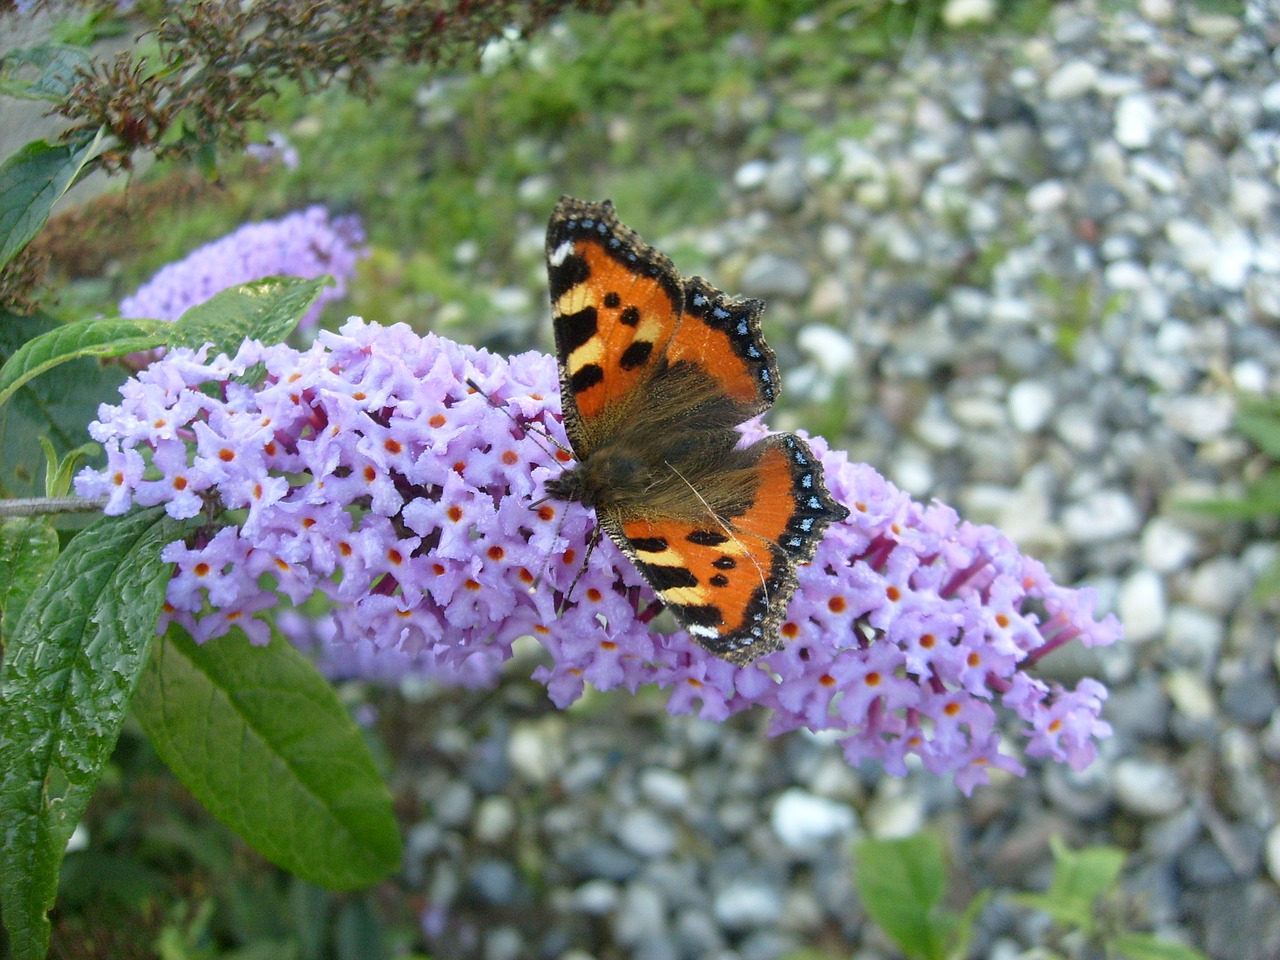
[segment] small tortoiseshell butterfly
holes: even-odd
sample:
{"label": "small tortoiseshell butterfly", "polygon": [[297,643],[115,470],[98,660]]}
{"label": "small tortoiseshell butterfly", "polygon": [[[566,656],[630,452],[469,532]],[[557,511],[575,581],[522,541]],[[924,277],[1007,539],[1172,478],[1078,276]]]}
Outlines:
{"label": "small tortoiseshell butterfly", "polygon": [[670,260],[617,220],[611,202],[587,203],[563,196],[551,216],[547,238],[549,280],[566,428],[578,464],[545,485],[548,496],[594,508],[600,526],[632,561],[687,632],[710,652],[741,666],[781,647],[779,628],[796,585],[796,566],[810,561],[827,526],[849,515],[824,488],[821,466],[804,441],[790,434],[771,435],[743,449],[735,427],[772,406],[779,390],[777,363],[761,332],[762,301],[730,298],[699,277],[683,279]]}

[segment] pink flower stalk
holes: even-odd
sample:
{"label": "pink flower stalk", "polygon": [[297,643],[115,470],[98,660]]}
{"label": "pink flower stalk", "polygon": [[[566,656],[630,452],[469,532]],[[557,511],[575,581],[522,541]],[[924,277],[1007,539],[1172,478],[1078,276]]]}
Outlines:
{"label": "pink flower stalk", "polygon": [[[952,775],[965,793],[987,780],[991,766],[1022,774],[1022,765],[1000,750],[997,703],[1025,721],[1026,753],[1084,768],[1111,727],[1099,718],[1106,689],[1089,679],[1068,690],[1026,672],[1045,652],[1072,639],[1091,646],[1113,643],[1121,633],[1114,615],[1097,620],[1091,590],[1062,588],[994,528],[961,522],[949,507],[917,504],[869,468],[811,439],[832,495],[851,510],[849,520],[831,526],[810,565],[804,567],[784,625],[785,648],[744,668],[705,652],[680,631],[663,634],[650,629],[660,607],[630,561],[605,537],[582,569],[595,520],[583,506],[539,499],[570,456],[547,439],[565,445],[555,361],[536,352],[505,359],[400,325],[385,328],[353,318],[337,333],[323,331],[308,351],[247,342],[234,358],[176,349],[123,386],[120,406],[102,406],[90,433],[107,448],[108,466],[76,477],[81,496],[108,496],[107,514],[162,502],[176,519],[214,507],[227,525],[191,543],[171,543],[162,556],[178,565],[167,594],[167,615],[203,642],[240,626],[255,643],[267,644],[271,629],[263,614],[323,593],[332,609],[317,629],[328,660],[340,669],[368,670],[383,651],[396,668],[466,685],[492,685],[516,638],[532,634],[551,655],[534,673],[560,708],[575,702],[588,682],[601,690],[655,683],[670,691],[668,710],[718,720],[757,705],[773,709],[773,734],[800,727],[837,732],[850,763],[874,760],[901,776],[912,754],[931,772]],[[236,380],[259,362],[268,373],[254,386]]]}

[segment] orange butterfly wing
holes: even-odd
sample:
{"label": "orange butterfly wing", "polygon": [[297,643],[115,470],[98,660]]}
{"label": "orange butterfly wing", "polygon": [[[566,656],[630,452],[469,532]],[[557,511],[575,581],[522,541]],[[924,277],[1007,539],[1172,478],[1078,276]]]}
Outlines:
{"label": "orange butterfly wing", "polygon": [[734,662],[745,663],[781,645],[777,630],[794,589],[796,565],[809,561],[827,525],[848,515],[823,488],[820,466],[803,440],[786,434],[769,437],[742,451],[734,426],[771,407],[777,392],[777,366],[760,330],[761,301],[730,298],[700,278],[683,279],[672,263],[617,220],[611,206],[562,198],[550,221],[547,246],[551,298],[567,430],[580,464],[546,486],[549,495],[594,506],[600,523],[699,644]]}

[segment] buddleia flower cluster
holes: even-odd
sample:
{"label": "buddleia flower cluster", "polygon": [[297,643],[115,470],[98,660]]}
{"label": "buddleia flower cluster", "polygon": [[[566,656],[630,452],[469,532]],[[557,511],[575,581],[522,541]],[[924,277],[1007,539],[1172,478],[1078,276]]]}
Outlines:
{"label": "buddleia flower cluster", "polygon": [[324,206],[314,205],[278,219],[246,224],[225,236],[199,248],[180,261],[166,265],[142,287],[119,304],[122,317],[176,320],[189,308],[230,287],[274,275],[288,275],[312,279],[326,274],[334,278],[335,285],[325,288],[298,325],[303,331],[315,326],[325,305],[344,296],[359,260],[365,255],[363,227],[355,215],[332,216]]}
{"label": "buddleia flower cluster", "polygon": [[718,720],[756,706],[772,709],[772,730],[834,731],[851,763],[876,760],[893,774],[906,774],[910,756],[970,792],[994,767],[1021,774],[1022,764],[1000,748],[1001,710],[1021,718],[1024,753],[1084,767],[1110,729],[1099,717],[1106,690],[1090,679],[1068,690],[1029,672],[1042,656],[1068,642],[1111,644],[1120,633],[1114,616],[1098,618],[1090,590],[1062,588],[994,528],[961,522],[949,507],[917,504],[870,468],[812,438],[832,495],[851,510],[849,519],[831,527],[800,579],[783,627],[784,649],[742,668],[705,652],[680,631],[659,633],[661,608],[631,562],[603,537],[583,565],[594,530],[593,514],[581,505],[542,499],[544,485],[568,463],[555,362],[536,352],[505,359],[400,325],[385,328],[353,317],[338,333],[322,331],[308,350],[246,342],[234,358],[176,349],[123,385],[120,405],[102,407],[91,433],[107,450],[107,466],[76,478],[80,495],[106,498],[108,514],[160,503],[176,519],[208,512],[223,522],[164,550],[175,567],[164,614],[204,643],[239,627],[257,644],[269,642],[272,623],[319,594],[329,610],[314,628],[332,661],[367,670],[382,657],[396,669],[470,687],[494,684],[518,637],[534,636],[549,654],[535,672],[556,705],[567,708],[590,685],[602,690],[656,684],[669,692],[668,710]]}

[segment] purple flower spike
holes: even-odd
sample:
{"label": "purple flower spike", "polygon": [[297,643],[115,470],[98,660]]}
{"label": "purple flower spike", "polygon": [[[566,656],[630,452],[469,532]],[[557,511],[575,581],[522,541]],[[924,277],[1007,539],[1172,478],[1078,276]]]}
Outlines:
{"label": "purple flower spike", "polygon": [[313,278],[326,274],[334,278],[336,285],[323,290],[313,307],[300,321],[299,328],[305,330],[315,326],[325,304],[343,296],[359,261],[366,253],[362,246],[365,238],[359,219],[352,215],[331,218],[326,208],[316,205],[275,220],[246,224],[230,234],[193,251],[184,259],[163,267],[151,280],[119,305],[122,317],[174,320],[195,305],[232,286],[279,274]]}
{"label": "purple flower spike", "polygon": [[[305,641],[337,675],[421,675],[468,686],[492,685],[516,638],[532,634],[550,654],[535,673],[559,707],[573,703],[589,683],[601,690],[657,683],[670,691],[669,710],[718,720],[757,705],[772,707],[774,734],[800,727],[837,732],[851,764],[873,759],[898,776],[914,762],[971,792],[994,767],[1021,774],[1020,762],[1000,751],[1000,706],[1025,722],[1026,754],[1084,767],[1111,728],[1099,718],[1106,690],[1090,679],[1069,691],[1026,673],[1042,655],[1071,640],[1102,646],[1121,635],[1115,616],[1096,619],[1091,592],[1062,588],[994,528],[961,522],[949,507],[918,505],[872,470],[812,439],[832,495],[850,509],[850,518],[830,527],[811,564],[803,568],[784,626],[785,648],[744,668],[719,660],[678,632],[663,635],[650,630],[659,605],[631,562],[603,537],[583,568],[595,521],[581,505],[537,499],[566,463],[555,362],[539,353],[504,359],[399,325],[385,328],[353,318],[337,333],[323,332],[308,351],[248,342],[232,360],[177,349],[124,385],[120,406],[103,406],[91,433],[107,447],[108,466],[76,478],[82,496],[108,495],[107,513],[123,513],[134,503],[163,503],[174,517],[191,516],[208,506],[234,510],[235,523],[200,541],[167,547],[165,558],[177,564],[165,614],[204,641],[239,625],[258,643],[270,636],[260,612],[321,593],[331,608]],[[269,372],[257,388],[237,383],[235,378],[258,363]]]}

